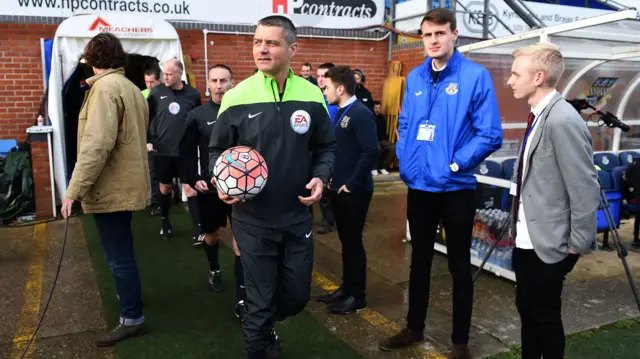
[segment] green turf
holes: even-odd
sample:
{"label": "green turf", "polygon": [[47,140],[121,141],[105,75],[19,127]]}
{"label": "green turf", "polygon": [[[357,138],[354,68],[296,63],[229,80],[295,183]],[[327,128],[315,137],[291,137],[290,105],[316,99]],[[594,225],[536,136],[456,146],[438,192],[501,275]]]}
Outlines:
{"label": "green turf", "polygon": [[[578,333],[568,336],[566,344],[565,358],[572,359],[623,359],[636,358],[640,357],[640,319],[634,319],[632,320],[622,321],[596,329]],[[521,358],[519,346],[514,346],[510,352],[494,356],[486,359],[517,359]]]}
{"label": "green turf", "polygon": [[[192,248],[190,217],[180,206],[173,206],[171,215],[174,239],[170,241],[160,240],[159,231],[160,219],[143,212],[134,214],[133,227],[136,254],[143,287],[144,312],[150,332],[145,336],[122,342],[116,348],[116,359],[167,358],[174,359],[209,358],[244,359],[244,345],[241,325],[234,315],[235,301],[235,282],[233,274],[233,252],[225,246],[221,246],[220,259],[226,291],[217,295],[209,291],[207,283],[207,262],[202,248]],[[282,359],[351,359],[363,358],[305,311],[299,315],[277,325],[277,329],[282,342]],[[91,256],[109,326],[116,324],[119,315],[114,282],[104,260],[93,218],[85,215],[84,225],[87,244]]]}

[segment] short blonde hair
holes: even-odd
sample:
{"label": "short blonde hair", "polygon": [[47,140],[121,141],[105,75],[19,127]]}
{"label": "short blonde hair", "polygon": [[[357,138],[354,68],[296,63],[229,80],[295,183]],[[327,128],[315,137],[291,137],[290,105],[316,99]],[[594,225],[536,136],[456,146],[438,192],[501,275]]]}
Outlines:
{"label": "short blonde hair", "polygon": [[550,43],[538,43],[517,49],[512,54],[514,58],[521,56],[528,56],[531,58],[531,62],[536,71],[542,71],[545,75],[545,81],[548,86],[552,88],[556,86],[564,71],[564,61],[563,56],[558,46]]}

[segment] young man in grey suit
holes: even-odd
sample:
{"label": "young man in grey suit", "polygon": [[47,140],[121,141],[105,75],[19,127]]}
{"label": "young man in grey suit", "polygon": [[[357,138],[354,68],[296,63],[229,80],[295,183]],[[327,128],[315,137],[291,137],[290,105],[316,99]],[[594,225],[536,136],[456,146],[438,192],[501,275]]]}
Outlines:
{"label": "young man in grey suit", "polygon": [[508,82],[516,99],[526,99],[531,108],[522,148],[517,162],[512,192],[515,196],[512,209],[513,216],[512,227],[516,242],[513,257],[513,267],[517,278],[516,303],[521,319],[522,359],[562,359],[564,354],[565,337],[561,314],[561,295],[565,277],[573,268],[581,255],[589,253],[596,248],[596,213],[599,203],[599,185],[593,160],[592,139],[581,115],[554,89],[564,70],[563,56],[555,45],[539,43],[516,50],[513,54],[512,74]]}

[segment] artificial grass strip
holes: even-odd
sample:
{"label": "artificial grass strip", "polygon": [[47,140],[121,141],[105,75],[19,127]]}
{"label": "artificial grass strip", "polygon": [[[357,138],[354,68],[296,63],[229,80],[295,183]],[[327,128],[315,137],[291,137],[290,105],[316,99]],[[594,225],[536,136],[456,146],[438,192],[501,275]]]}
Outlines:
{"label": "artificial grass strip", "polygon": [[[568,336],[566,342],[565,358],[570,359],[619,359],[640,358],[640,319],[632,319],[618,322],[595,329],[577,333]],[[517,359],[521,358],[520,346],[513,346],[509,352],[487,358],[488,359]]]}
{"label": "artificial grass strip", "polygon": [[[234,254],[230,249],[221,243],[219,257],[225,291],[219,294],[209,292],[206,255],[201,247],[194,248],[191,243],[192,229],[190,217],[182,207],[174,205],[171,210],[170,218],[173,226],[173,239],[168,241],[161,239],[159,234],[161,221],[159,217],[151,217],[147,210],[135,213],[133,219],[134,244],[142,285],[145,316],[149,330],[147,335],[122,342],[116,346],[116,359],[138,359],[145,358],[164,359],[200,359],[204,358],[241,359],[245,357],[241,324],[234,315],[235,303],[235,281],[233,271]],[[279,324],[277,330],[282,342],[282,359],[354,359],[362,357],[309,314],[304,312]],[[93,217],[84,216],[84,227],[86,240],[110,328],[118,322],[119,310],[114,281],[104,259]]]}

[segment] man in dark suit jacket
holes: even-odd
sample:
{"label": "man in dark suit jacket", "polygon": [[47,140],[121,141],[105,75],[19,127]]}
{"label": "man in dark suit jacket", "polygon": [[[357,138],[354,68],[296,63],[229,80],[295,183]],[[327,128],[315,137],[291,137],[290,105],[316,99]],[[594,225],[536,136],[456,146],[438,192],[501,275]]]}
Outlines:
{"label": "man in dark suit jacket", "polygon": [[513,54],[512,74],[508,82],[516,99],[526,99],[531,108],[522,148],[515,166],[512,190],[514,196],[512,229],[516,242],[513,257],[513,267],[516,274],[516,304],[521,317],[522,359],[562,359],[564,355],[565,337],[561,314],[561,295],[565,277],[573,268],[581,255],[589,253],[596,248],[596,213],[599,203],[599,187],[593,159],[592,138],[581,116],[555,89],[564,69],[563,55],[555,45],[540,43],[516,50]]}

